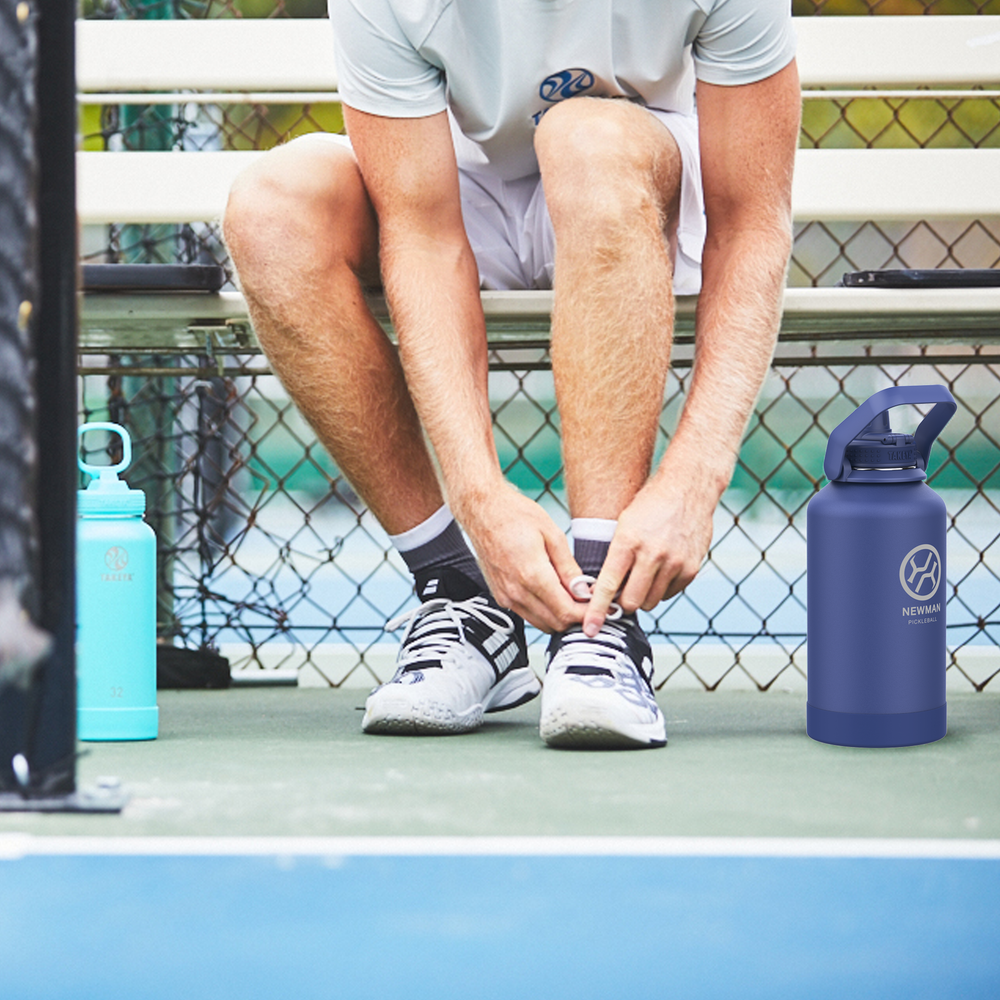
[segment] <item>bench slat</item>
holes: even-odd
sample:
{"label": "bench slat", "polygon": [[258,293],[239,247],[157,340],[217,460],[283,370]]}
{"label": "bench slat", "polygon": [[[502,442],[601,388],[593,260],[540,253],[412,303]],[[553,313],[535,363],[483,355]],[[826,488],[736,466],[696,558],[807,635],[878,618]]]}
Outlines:
{"label": "bench slat", "polygon": [[[798,288],[785,289],[782,320],[782,340],[791,341],[805,338],[838,339],[853,333],[889,337],[902,333],[938,339],[943,332],[949,341],[1000,337],[1000,288],[950,289]],[[208,341],[218,353],[258,350],[242,295],[235,293],[87,293],[82,298],[80,352],[105,353],[133,349],[145,352],[180,350],[205,354]],[[482,300],[491,342],[510,345],[547,339],[553,294],[547,291],[482,292]],[[678,298],[676,330],[679,343],[691,339],[697,297]],[[381,298],[371,300],[375,315],[388,326],[387,310]]]}
{"label": "bench slat", "polygon": [[338,90],[331,25],[327,19],[240,19],[165,20],[161,21],[81,20],[76,21],[77,67],[77,88],[82,92],[135,90],[167,91],[184,89],[238,91]]}
{"label": "bench slat", "polygon": [[799,42],[798,63],[803,87],[877,86],[882,87],[996,85],[1000,80],[1000,16],[935,16],[811,17],[794,19]]}
{"label": "bench slat", "polygon": [[[83,20],[77,22],[77,86],[82,92],[195,90],[248,91],[287,90],[337,90],[331,22],[327,19],[209,19],[169,21]],[[828,17],[794,19],[799,40],[799,66],[803,87],[982,85],[1000,84],[1000,16],[938,16],[928,17]]]}
{"label": "bench slat", "polygon": [[[794,215],[798,220],[928,220],[950,218],[984,218],[1000,216],[1000,149],[961,149],[889,150],[799,150],[792,198]],[[243,168],[263,154],[258,151],[77,153],[79,215],[82,223],[180,223],[190,221],[213,221],[221,216],[232,181]]]}
{"label": "bench slat", "polygon": [[247,166],[264,154],[258,151],[138,152],[82,152],[77,152],[77,209],[81,224],[104,223],[162,223],[211,222],[221,217],[233,180]]}
{"label": "bench slat", "polygon": [[877,149],[873,150],[807,149],[798,151],[793,186],[793,212],[796,220],[853,221],[929,220],[955,218],[983,219],[1000,216],[1000,149]]}

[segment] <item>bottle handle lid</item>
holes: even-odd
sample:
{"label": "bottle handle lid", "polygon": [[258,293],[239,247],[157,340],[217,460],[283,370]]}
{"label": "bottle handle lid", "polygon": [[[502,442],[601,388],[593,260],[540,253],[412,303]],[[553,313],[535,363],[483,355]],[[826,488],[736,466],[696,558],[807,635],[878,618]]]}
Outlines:
{"label": "bottle handle lid", "polygon": [[846,450],[852,441],[861,434],[870,423],[887,410],[900,405],[930,403],[936,404],[921,422],[914,434],[914,447],[922,463],[921,469],[927,469],[931,449],[936,438],[957,410],[957,404],[946,386],[932,384],[919,386],[893,386],[876,392],[835,428],[829,438],[824,461],[824,473],[830,481],[846,481],[853,470],[846,458]]}
{"label": "bottle handle lid", "polygon": [[112,465],[93,465],[82,460],[78,451],[77,462],[80,470],[95,478],[116,479],[118,473],[123,471],[131,464],[132,456],[132,449],[130,436],[126,428],[116,423],[108,422],[93,422],[80,425],[77,432],[78,442],[86,432],[102,430],[119,435],[122,442],[122,459],[119,463]]}

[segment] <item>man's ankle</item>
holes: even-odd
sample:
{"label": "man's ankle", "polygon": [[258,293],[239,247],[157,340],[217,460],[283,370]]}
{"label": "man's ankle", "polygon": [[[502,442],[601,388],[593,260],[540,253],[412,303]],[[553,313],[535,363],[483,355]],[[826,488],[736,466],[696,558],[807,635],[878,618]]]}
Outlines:
{"label": "man's ankle", "polygon": [[471,577],[461,570],[453,566],[429,566],[414,574],[417,595],[421,601],[443,598],[454,601],[462,601],[490,592],[480,573],[478,579]]}
{"label": "man's ankle", "polygon": [[593,518],[574,518],[571,522],[574,556],[583,574],[597,578],[602,568],[617,524],[616,520]]}
{"label": "man's ankle", "polygon": [[[422,599],[430,599],[434,594],[424,595],[432,580],[437,579],[439,588],[447,581],[459,593],[465,594],[472,585],[475,589],[466,596],[488,592],[488,587],[472,551],[448,507],[444,505],[428,519],[404,534],[389,536],[417,582],[417,591]],[[451,600],[466,599],[449,593]]]}

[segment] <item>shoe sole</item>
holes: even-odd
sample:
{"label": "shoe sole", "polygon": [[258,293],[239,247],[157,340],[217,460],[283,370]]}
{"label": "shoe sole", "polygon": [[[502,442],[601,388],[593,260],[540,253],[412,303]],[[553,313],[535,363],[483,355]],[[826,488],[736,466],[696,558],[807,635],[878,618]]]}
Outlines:
{"label": "shoe sole", "polygon": [[667,739],[656,736],[649,738],[641,738],[595,724],[571,724],[552,727],[541,735],[547,746],[558,749],[599,750],[632,750],[660,748],[667,745]]}
{"label": "shoe sole", "polygon": [[564,749],[649,749],[663,747],[667,742],[664,720],[662,716],[650,723],[616,720],[593,706],[583,706],[584,710],[575,712],[563,707],[543,713],[540,723],[539,732],[542,739],[550,747]]}
{"label": "shoe sole", "polygon": [[415,702],[386,698],[367,708],[361,725],[364,733],[377,735],[456,735],[473,731],[482,726],[484,714],[508,710],[534,699],[541,691],[540,685],[531,668],[520,668],[509,673],[489,691],[483,703],[474,705],[459,714],[446,705],[431,701]]}
{"label": "shoe sole", "polygon": [[377,711],[366,710],[362,723],[363,733],[377,735],[455,735],[472,731],[480,726],[483,720],[483,706],[478,704],[473,706],[464,713],[456,713],[436,703],[412,704],[390,702],[378,707]]}

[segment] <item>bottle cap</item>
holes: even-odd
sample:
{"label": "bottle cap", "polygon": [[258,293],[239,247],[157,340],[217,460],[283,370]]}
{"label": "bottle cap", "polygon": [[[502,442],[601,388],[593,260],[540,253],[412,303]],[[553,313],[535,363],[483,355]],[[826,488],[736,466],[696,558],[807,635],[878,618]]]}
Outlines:
{"label": "bottle cap", "polygon": [[863,432],[852,440],[845,450],[845,456],[850,463],[853,469],[880,469],[891,470],[917,467],[919,463],[919,456],[915,447],[913,435],[893,432],[888,422],[888,410],[880,414],[865,428]]}
{"label": "bottle cap", "polygon": [[[831,432],[824,460],[824,473],[831,483],[896,483],[919,482],[925,480],[931,450],[935,440],[958,408],[954,398],[945,386],[933,385],[891,386],[873,394]],[[912,435],[893,432],[889,424],[888,410],[900,405],[919,405],[934,404]]]}
{"label": "bottle cap", "polygon": [[118,434],[122,438],[123,450],[122,461],[114,465],[96,466],[85,462],[78,457],[78,464],[81,470],[92,477],[86,489],[78,491],[78,513],[82,516],[142,516],[147,505],[144,491],[129,488],[126,482],[118,478],[118,474],[131,464],[131,441],[127,430],[119,424],[103,422],[82,424],[78,429],[78,440],[88,431],[103,430]]}

